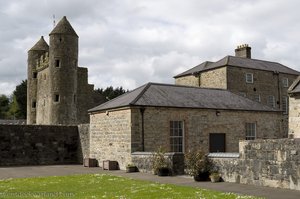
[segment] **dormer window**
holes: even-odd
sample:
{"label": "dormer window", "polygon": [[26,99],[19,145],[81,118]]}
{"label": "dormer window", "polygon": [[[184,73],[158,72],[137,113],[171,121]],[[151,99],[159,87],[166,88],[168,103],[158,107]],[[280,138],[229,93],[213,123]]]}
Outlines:
{"label": "dormer window", "polygon": [[246,79],[246,83],[253,83],[253,73],[246,73],[245,77]]}

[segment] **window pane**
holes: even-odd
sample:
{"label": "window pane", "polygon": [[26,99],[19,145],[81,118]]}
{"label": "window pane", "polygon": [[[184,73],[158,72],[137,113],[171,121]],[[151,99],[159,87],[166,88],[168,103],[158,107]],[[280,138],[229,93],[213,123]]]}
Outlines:
{"label": "window pane", "polygon": [[253,83],[253,74],[251,73],[246,73],[246,83]]}
{"label": "window pane", "polygon": [[287,96],[283,96],[282,99],[282,110],[284,114],[287,114],[288,112],[288,105],[287,98],[288,100]]}
{"label": "window pane", "polygon": [[170,121],[170,148],[172,152],[183,152],[183,121]]}
{"label": "window pane", "polygon": [[254,140],[256,137],[256,124],[254,123],[246,123],[246,140]]}

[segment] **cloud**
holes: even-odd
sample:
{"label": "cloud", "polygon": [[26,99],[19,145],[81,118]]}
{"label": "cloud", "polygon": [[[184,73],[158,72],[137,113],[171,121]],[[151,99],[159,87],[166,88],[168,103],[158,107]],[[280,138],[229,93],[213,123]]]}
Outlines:
{"label": "cloud", "polygon": [[173,76],[207,60],[215,61],[227,55],[233,55],[235,47],[240,44],[247,43],[252,47],[252,54],[254,58],[280,62],[299,71],[300,53],[299,43],[300,19],[298,12],[299,2],[295,0],[274,0],[270,1],[254,0],[239,1],[235,0],[220,0],[204,1],[192,0],[188,1],[176,0],[155,0],[151,1],[141,0],[112,0],[108,1],[100,0],[83,1],[79,0],[32,0],[22,1],[13,0],[0,2],[0,28],[0,40],[1,44],[0,53],[0,93],[10,94],[16,85],[26,78],[27,58],[27,50],[33,46],[42,34],[46,40],[53,27],[53,14],[55,14],[57,22],[62,16],[66,15],[79,36],[79,65],[89,68],[89,83],[95,84],[95,88],[110,86],[122,86],[127,89],[133,89],[150,81],[154,82],[173,83]]}

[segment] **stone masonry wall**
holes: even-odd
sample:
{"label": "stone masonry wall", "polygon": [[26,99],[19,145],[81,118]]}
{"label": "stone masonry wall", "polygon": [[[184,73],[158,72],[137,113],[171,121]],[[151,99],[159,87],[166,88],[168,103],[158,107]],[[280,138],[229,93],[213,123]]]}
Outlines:
{"label": "stone masonry wall", "polygon": [[[168,108],[158,108],[150,107],[145,109],[144,114],[144,135],[145,151],[156,151],[159,147],[163,147],[166,151],[170,151],[170,121],[184,121],[184,150],[187,151],[194,148],[201,148],[208,153],[209,147],[209,135],[212,133],[224,133],[226,137],[226,152],[238,152],[239,140],[245,139],[245,123],[256,123],[256,134],[257,138],[281,138],[281,114],[274,112],[261,112],[239,111],[235,111],[217,110],[221,113],[218,117],[215,110]],[[135,144],[132,147],[132,152],[141,151],[141,144],[142,122],[140,110],[137,108],[132,108],[132,134],[134,134],[131,141]]]}
{"label": "stone masonry wall", "polygon": [[205,88],[214,88],[227,89],[227,67],[224,67],[213,70],[211,70],[200,73],[200,87]]}
{"label": "stone masonry wall", "polygon": [[103,160],[107,160],[116,161],[119,163],[119,167],[124,170],[127,164],[131,163],[131,109],[126,109],[124,110],[110,111],[97,113],[90,116],[90,157],[98,160],[99,166],[103,165],[102,164]]}
{"label": "stone masonry wall", "polygon": [[[154,152],[135,152],[131,154],[132,159],[132,163],[138,168],[140,172],[153,173],[152,164],[152,159]],[[180,175],[184,174],[184,154],[182,153],[165,153],[164,155],[165,159],[169,162],[171,170],[173,175]]]}
{"label": "stone masonry wall", "polygon": [[57,164],[71,164],[79,162],[78,158],[79,148],[79,139],[77,126],[49,126],[27,125],[0,125],[0,166],[21,165],[34,165]]}
{"label": "stone masonry wall", "polygon": [[289,97],[289,106],[290,104],[289,113],[289,135],[290,135],[295,138],[300,138],[300,105],[299,100],[300,102],[300,96],[298,95],[294,95]]}
{"label": "stone masonry wall", "polygon": [[[235,93],[239,94],[243,93],[246,94],[246,97],[254,100],[259,94],[261,103],[269,106],[268,101],[269,96],[274,96],[275,100],[275,108],[282,109],[282,97],[288,97],[287,90],[288,88],[297,77],[296,75],[278,73],[271,71],[264,71],[244,68],[232,67],[228,67],[228,82],[228,90]],[[288,136],[288,114],[286,113],[282,115],[283,122],[282,124],[284,136],[287,138]],[[253,83],[246,83],[245,78],[246,73],[253,73]],[[285,87],[282,82],[284,78],[288,78],[289,86]]]}
{"label": "stone masonry wall", "polygon": [[194,75],[189,75],[187,76],[179,77],[175,79],[175,84],[178,85],[192,86],[199,87],[199,77],[195,77]]}
{"label": "stone masonry wall", "polygon": [[249,184],[262,186],[266,186],[291,189],[300,190],[300,139],[276,139],[272,140],[264,140],[244,141],[240,141],[240,158],[213,158],[213,160],[219,168],[223,179],[228,182],[235,182],[245,184]]}
{"label": "stone masonry wall", "polygon": [[88,158],[90,155],[90,136],[89,129],[90,125],[88,124],[81,124],[79,125],[78,126],[79,140],[78,144],[79,143],[78,157],[79,163],[83,163],[83,158]]}

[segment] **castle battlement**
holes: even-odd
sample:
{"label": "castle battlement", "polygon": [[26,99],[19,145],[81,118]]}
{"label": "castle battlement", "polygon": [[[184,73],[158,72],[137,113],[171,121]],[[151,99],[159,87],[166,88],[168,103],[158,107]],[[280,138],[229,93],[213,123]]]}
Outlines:
{"label": "castle battlement", "polygon": [[45,68],[49,67],[49,52],[46,52],[40,56],[41,57],[37,59],[36,62],[36,68],[37,72],[38,72],[45,69]]}
{"label": "castle battlement", "polygon": [[87,69],[78,68],[78,36],[65,16],[63,17],[49,35],[49,46],[43,37],[28,51],[28,75],[27,98],[27,124],[35,124],[58,125],[58,124],[69,125],[83,123],[87,123],[89,120],[89,116],[87,110],[95,105],[93,98],[93,85],[88,84],[88,78]]}

